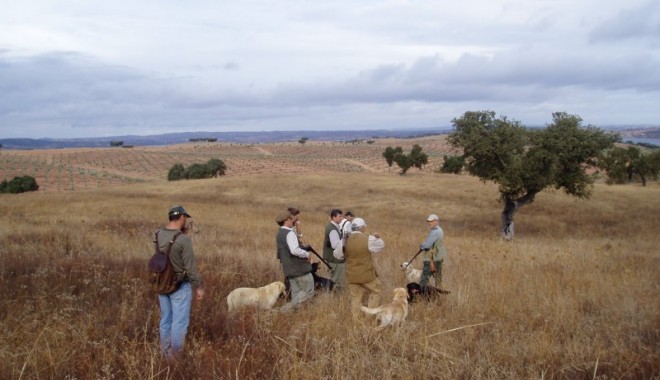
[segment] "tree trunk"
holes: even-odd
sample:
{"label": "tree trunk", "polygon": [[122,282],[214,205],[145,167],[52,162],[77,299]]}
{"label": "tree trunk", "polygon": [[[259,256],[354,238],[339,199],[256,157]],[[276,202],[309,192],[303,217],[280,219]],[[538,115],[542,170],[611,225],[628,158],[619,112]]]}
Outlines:
{"label": "tree trunk", "polygon": [[502,213],[502,228],[501,232],[504,239],[508,241],[512,240],[514,235],[514,215],[520,207],[533,202],[537,192],[530,192],[517,199],[514,199],[510,196],[506,194],[502,194],[502,199],[504,206]]}
{"label": "tree trunk", "polygon": [[504,208],[502,212],[502,236],[505,240],[509,241],[513,239],[514,233],[514,225],[513,220],[515,213],[518,209],[517,202],[503,195],[502,199],[504,204]]}

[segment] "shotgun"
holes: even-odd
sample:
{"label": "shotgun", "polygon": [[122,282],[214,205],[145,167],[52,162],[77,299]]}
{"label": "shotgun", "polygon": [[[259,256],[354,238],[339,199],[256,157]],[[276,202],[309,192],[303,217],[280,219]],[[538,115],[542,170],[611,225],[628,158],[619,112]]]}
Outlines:
{"label": "shotgun", "polygon": [[413,258],[409,260],[408,263],[403,269],[406,269],[412,262],[423,250],[424,249],[421,249],[412,257]]}

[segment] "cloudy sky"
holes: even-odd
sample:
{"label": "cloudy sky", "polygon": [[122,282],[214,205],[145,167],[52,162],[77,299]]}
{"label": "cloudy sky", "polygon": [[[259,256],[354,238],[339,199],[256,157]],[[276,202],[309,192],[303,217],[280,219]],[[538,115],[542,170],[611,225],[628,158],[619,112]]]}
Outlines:
{"label": "cloudy sky", "polygon": [[0,0],[0,137],[58,138],[153,134],[188,131],[227,131],[446,128],[466,111],[491,110],[527,125],[549,124],[552,112],[563,111],[581,116],[586,124],[601,126],[621,124],[660,124],[660,3],[656,0],[382,0],[284,1],[153,0]]}

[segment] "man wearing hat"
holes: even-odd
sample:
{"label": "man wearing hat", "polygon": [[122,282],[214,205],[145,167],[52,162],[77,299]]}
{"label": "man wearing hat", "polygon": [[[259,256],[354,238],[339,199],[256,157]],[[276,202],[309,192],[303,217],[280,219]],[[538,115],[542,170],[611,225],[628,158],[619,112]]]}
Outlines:
{"label": "man wearing hat", "polygon": [[191,217],[182,206],[175,206],[170,209],[168,214],[169,222],[166,227],[159,229],[157,237],[157,242],[161,251],[166,251],[170,242],[174,240],[170,251],[169,258],[180,285],[178,289],[171,294],[158,294],[161,312],[160,329],[160,342],[161,350],[170,358],[180,355],[183,349],[188,327],[194,287],[197,300],[202,300],[204,293],[201,277],[197,273],[195,262],[195,256],[192,245],[192,241],[189,236],[181,232],[186,230],[187,220]]}
{"label": "man wearing hat", "polygon": [[291,301],[280,309],[284,311],[288,311],[296,308],[302,303],[311,298],[314,294],[314,279],[312,273],[312,268],[309,251],[300,247],[298,237],[293,230],[294,216],[288,211],[277,216],[276,221],[280,228],[276,236],[276,240],[277,254],[282,266],[285,277],[290,281]]}
{"label": "man wearing hat", "polygon": [[426,240],[420,246],[420,250],[424,250],[423,267],[420,283],[420,287],[424,288],[428,286],[430,277],[433,276],[435,280],[435,286],[440,288],[442,279],[442,264],[447,255],[447,251],[444,245],[444,233],[439,224],[439,217],[435,214],[430,214],[427,219],[430,230]]}
{"label": "man wearing hat", "polygon": [[352,222],[352,233],[347,236],[344,255],[346,268],[346,280],[351,299],[351,311],[354,319],[358,319],[362,315],[361,308],[365,292],[368,296],[368,307],[373,308],[380,306],[380,300],[381,284],[373,264],[372,253],[378,253],[382,251],[384,247],[384,241],[379,238],[378,234],[368,235],[364,232],[367,226],[365,221],[361,218],[354,218]]}

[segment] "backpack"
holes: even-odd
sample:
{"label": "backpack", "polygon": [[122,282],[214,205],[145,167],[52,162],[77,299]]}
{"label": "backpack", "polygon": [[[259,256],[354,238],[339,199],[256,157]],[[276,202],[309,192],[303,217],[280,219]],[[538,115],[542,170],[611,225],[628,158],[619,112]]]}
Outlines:
{"label": "backpack", "polygon": [[170,261],[169,255],[172,247],[177,238],[182,232],[178,231],[171,240],[165,252],[160,251],[158,243],[158,234],[160,230],[156,230],[154,239],[155,251],[148,263],[148,267],[152,289],[158,294],[166,295],[175,292],[180,286],[177,276]]}

